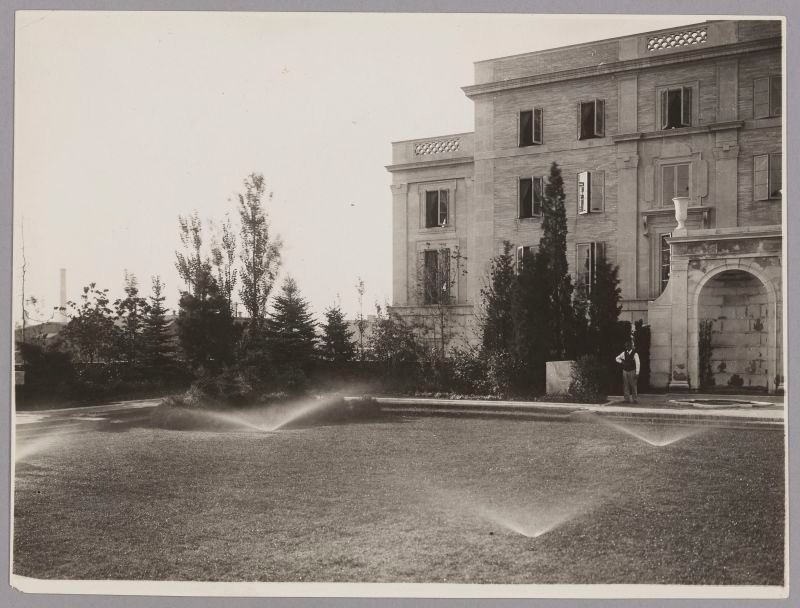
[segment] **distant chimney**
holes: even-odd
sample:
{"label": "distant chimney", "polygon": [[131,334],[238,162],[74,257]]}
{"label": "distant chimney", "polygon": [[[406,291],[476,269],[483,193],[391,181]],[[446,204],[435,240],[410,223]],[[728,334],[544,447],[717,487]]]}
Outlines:
{"label": "distant chimney", "polygon": [[[67,301],[66,290],[66,269],[61,267],[60,272],[60,292],[59,307],[66,308]],[[62,316],[66,315],[65,311],[62,311]]]}

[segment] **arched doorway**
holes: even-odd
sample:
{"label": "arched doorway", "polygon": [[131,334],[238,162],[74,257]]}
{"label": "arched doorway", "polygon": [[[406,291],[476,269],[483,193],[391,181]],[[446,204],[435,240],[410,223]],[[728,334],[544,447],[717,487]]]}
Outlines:
{"label": "arched doorway", "polygon": [[701,389],[720,389],[769,390],[773,385],[776,372],[775,347],[775,315],[774,298],[763,282],[752,273],[742,269],[736,268],[722,271],[709,278],[700,289],[697,305],[698,339],[698,371]]}

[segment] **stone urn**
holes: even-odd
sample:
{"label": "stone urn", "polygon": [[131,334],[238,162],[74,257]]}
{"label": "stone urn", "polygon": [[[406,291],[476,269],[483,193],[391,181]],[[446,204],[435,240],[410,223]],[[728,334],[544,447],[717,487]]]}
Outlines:
{"label": "stone urn", "polygon": [[672,199],[675,207],[675,218],[677,222],[677,226],[674,232],[685,233],[686,229],[685,224],[687,217],[688,211],[689,197],[676,197]]}

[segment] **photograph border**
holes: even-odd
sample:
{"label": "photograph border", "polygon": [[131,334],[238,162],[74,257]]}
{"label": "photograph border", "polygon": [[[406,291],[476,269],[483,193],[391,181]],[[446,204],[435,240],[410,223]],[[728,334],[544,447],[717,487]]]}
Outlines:
{"label": "photograph border", "polygon": [[[0,139],[0,201],[0,295],[0,342],[10,348],[0,348],[0,392],[8,408],[0,420],[0,431],[5,439],[0,487],[0,502],[11,516],[11,362],[13,356],[11,306],[12,263],[14,12],[18,10],[121,10],[359,12],[454,12],[588,14],[712,15],[717,18],[785,16],[784,59],[786,110],[783,121],[787,193],[793,192],[794,176],[799,173],[795,150],[800,131],[789,115],[800,92],[788,62],[797,62],[799,5],[788,0],[766,0],[756,3],[732,0],[701,0],[665,2],[658,5],[627,0],[506,1],[475,0],[426,2],[350,1],[268,1],[136,0],[106,1],[64,0],[59,3],[21,0],[0,0]],[[444,598],[436,604],[449,607],[472,597],[469,605],[498,605],[498,601],[487,602],[485,598],[515,598],[501,601],[503,606],[523,606],[533,598],[596,598],[579,602],[583,606],[651,605],[656,606],[762,606],[764,601],[746,598],[782,597],[771,592],[777,588],[663,585],[566,585],[581,592],[576,594],[558,594],[552,585],[465,585],[366,583],[168,583],[172,588],[165,592],[163,582],[104,581],[93,584],[101,595],[76,597],[62,594],[44,595],[23,594],[12,589],[8,578],[0,594],[0,605],[14,606],[164,606],[166,601],[150,594],[206,596],[202,597],[170,597],[169,606],[217,606],[220,595],[237,606],[264,605],[257,597],[272,597],[271,606],[423,605],[419,598]],[[800,278],[792,270],[798,251],[799,227],[787,199],[784,208],[784,328],[787,384],[800,371],[793,338],[800,330],[797,302]],[[798,579],[791,567],[800,553],[796,523],[798,515],[796,484],[787,474],[787,585],[790,593]],[[85,593],[85,581],[35,581],[42,592],[52,585],[71,593]],[[0,540],[9,550],[1,551],[0,568],[10,573],[10,520],[0,527]],[[787,448],[798,441],[798,425],[786,402]],[[799,454],[787,451],[787,469],[795,472],[800,461]],[[536,606],[557,606],[565,603],[555,599],[536,599]],[[216,593],[214,587],[236,585],[234,592]],[[743,598],[738,600],[658,599],[663,598]],[[770,605],[790,605],[790,597],[771,601]],[[496,587],[513,587],[512,593],[497,594]],[[24,577],[18,580],[19,589],[29,588]],[[362,594],[350,593],[353,586],[364,587]],[[265,585],[272,587],[270,594],[256,589]],[[644,588],[652,588],[656,593],[645,593]],[[620,601],[602,598],[631,598]],[[132,591],[136,596],[120,597]]]}

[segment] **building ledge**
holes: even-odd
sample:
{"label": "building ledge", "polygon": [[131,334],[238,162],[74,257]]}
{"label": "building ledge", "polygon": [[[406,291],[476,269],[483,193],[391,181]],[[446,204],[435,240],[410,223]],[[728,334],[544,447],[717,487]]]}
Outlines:
{"label": "building ledge", "polygon": [[718,240],[752,239],[765,238],[782,238],[783,234],[782,225],[767,225],[763,226],[756,226],[689,230],[685,235],[669,237],[668,242],[672,243],[677,242],[709,241]]}
{"label": "building ledge", "polygon": [[613,135],[611,139],[615,142],[630,141],[642,139],[654,139],[702,133],[708,133],[726,130],[743,128],[745,121],[737,120],[714,123],[710,124],[664,130],[645,132],[636,132]]}
{"label": "building ledge", "polygon": [[[639,211],[642,218],[643,236],[649,236],[648,229],[649,218],[654,217],[666,217],[675,215],[675,211],[674,207],[665,207],[661,208],[655,208]],[[714,207],[706,206],[692,206],[687,209],[688,216],[701,216],[702,224],[705,228],[709,226],[711,213]]]}
{"label": "building ledge", "polygon": [[388,172],[393,172],[434,167],[456,166],[458,165],[473,164],[474,160],[472,156],[467,157],[461,157],[440,159],[394,164],[385,166]]}

